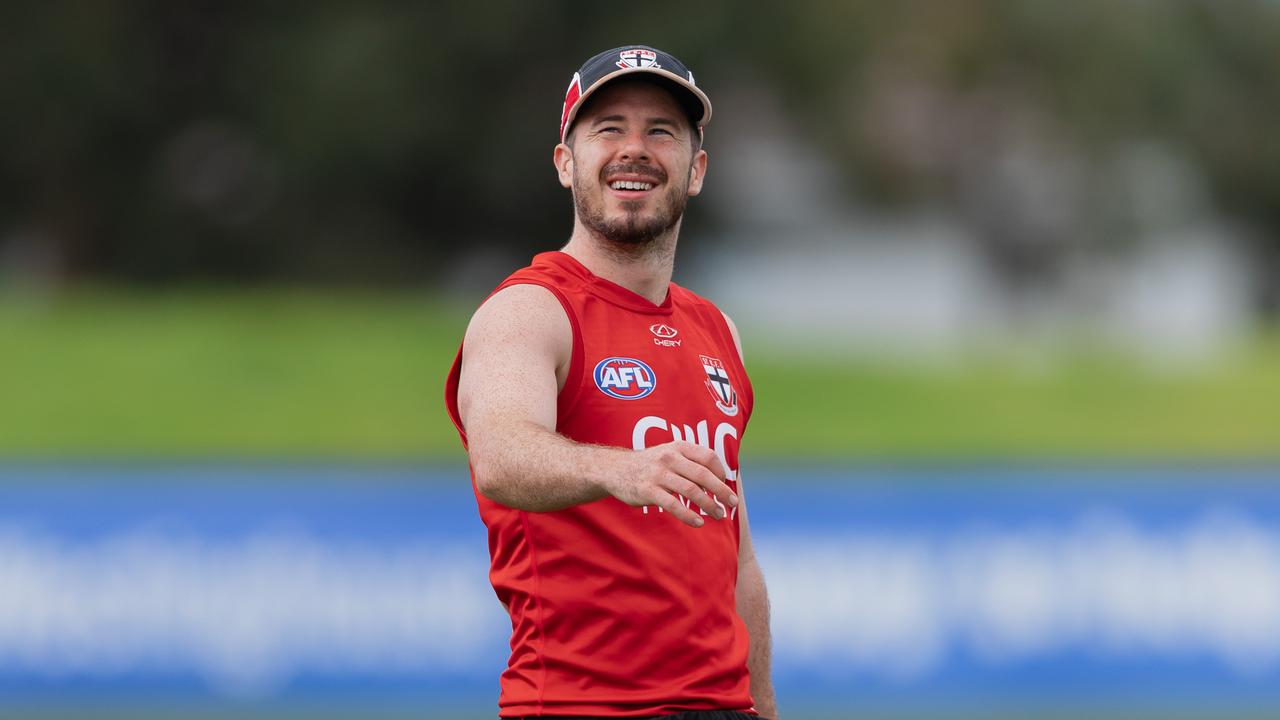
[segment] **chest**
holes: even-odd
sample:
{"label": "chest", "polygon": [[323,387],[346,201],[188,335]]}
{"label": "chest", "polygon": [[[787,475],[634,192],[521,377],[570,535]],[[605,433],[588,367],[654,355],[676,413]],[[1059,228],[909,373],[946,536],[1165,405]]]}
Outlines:
{"label": "chest", "polygon": [[580,394],[571,418],[566,418],[580,436],[584,434],[601,443],[642,449],[674,440],[692,442],[716,451],[731,471],[737,466],[737,442],[742,436],[749,411],[745,389],[747,381],[728,333],[705,314],[676,311],[667,316],[615,313],[601,307],[580,317],[583,368]]}

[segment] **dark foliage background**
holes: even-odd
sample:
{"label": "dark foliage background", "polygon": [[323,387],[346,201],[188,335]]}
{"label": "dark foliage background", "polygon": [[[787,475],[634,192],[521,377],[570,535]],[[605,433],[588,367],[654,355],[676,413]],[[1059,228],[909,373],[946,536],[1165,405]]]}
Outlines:
{"label": "dark foliage background", "polygon": [[[838,169],[840,197],[872,207],[946,207],[974,229],[997,264],[1014,276],[1049,273],[1068,247],[1122,247],[1133,230],[1113,208],[1125,203],[1108,179],[1108,157],[1135,141],[1174,146],[1206,185],[1215,205],[1250,237],[1249,251],[1269,277],[1280,264],[1280,81],[1280,6],[1263,0],[1059,3],[1042,0],[645,4],[486,2],[399,3],[87,2],[5,2],[0,23],[0,259],[10,276],[60,283],[88,279],[158,284],[193,280],[338,282],[364,284],[447,282],[462,256],[481,247],[521,255],[557,244],[569,231],[570,204],[552,177],[549,161],[563,88],[581,59],[605,47],[639,40],[671,50],[692,66],[715,101],[737,87],[778,102],[806,144]],[[1041,163],[1084,168],[1064,193],[1049,193],[1064,220],[1045,222],[1027,194],[986,181],[1021,138],[1031,138]],[[689,223],[713,231],[733,223],[732,197],[694,211]],[[711,154],[752,118],[737,108],[709,129]],[[1255,304],[1263,314],[1277,311],[1277,282],[1263,282]]]}

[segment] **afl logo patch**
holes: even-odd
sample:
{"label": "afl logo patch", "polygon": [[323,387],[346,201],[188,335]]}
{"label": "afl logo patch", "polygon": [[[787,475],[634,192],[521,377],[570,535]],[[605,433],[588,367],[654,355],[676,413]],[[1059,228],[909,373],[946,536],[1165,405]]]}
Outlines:
{"label": "afl logo patch", "polygon": [[596,365],[593,373],[595,384],[605,395],[622,400],[633,400],[642,398],[652,393],[656,386],[656,377],[651,369],[646,363],[632,358],[611,357],[603,359]]}

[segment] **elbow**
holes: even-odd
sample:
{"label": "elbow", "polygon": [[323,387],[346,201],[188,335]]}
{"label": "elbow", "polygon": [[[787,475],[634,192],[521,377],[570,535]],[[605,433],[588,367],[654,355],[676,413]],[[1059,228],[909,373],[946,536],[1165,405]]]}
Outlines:
{"label": "elbow", "polygon": [[502,471],[492,462],[488,461],[482,457],[478,457],[473,453],[471,459],[471,465],[472,475],[478,492],[487,499],[504,504],[504,496],[502,491],[504,486]]}
{"label": "elbow", "polygon": [[472,452],[471,457],[471,479],[475,480],[477,492],[490,499],[497,502],[498,498],[494,496],[500,486],[497,468],[493,467],[493,462],[486,461]]}

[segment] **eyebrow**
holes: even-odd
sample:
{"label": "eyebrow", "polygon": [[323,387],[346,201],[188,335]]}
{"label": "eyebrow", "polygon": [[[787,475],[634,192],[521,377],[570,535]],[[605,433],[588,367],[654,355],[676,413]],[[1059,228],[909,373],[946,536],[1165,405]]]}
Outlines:
{"label": "eyebrow", "polygon": [[[665,125],[674,127],[678,127],[679,123],[666,117],[656,116],[647,119],[649,125]],[[625,122],[627,118],[622,115],[614,115],[599,117],[592,121],[593,126],[609,122]]]}

